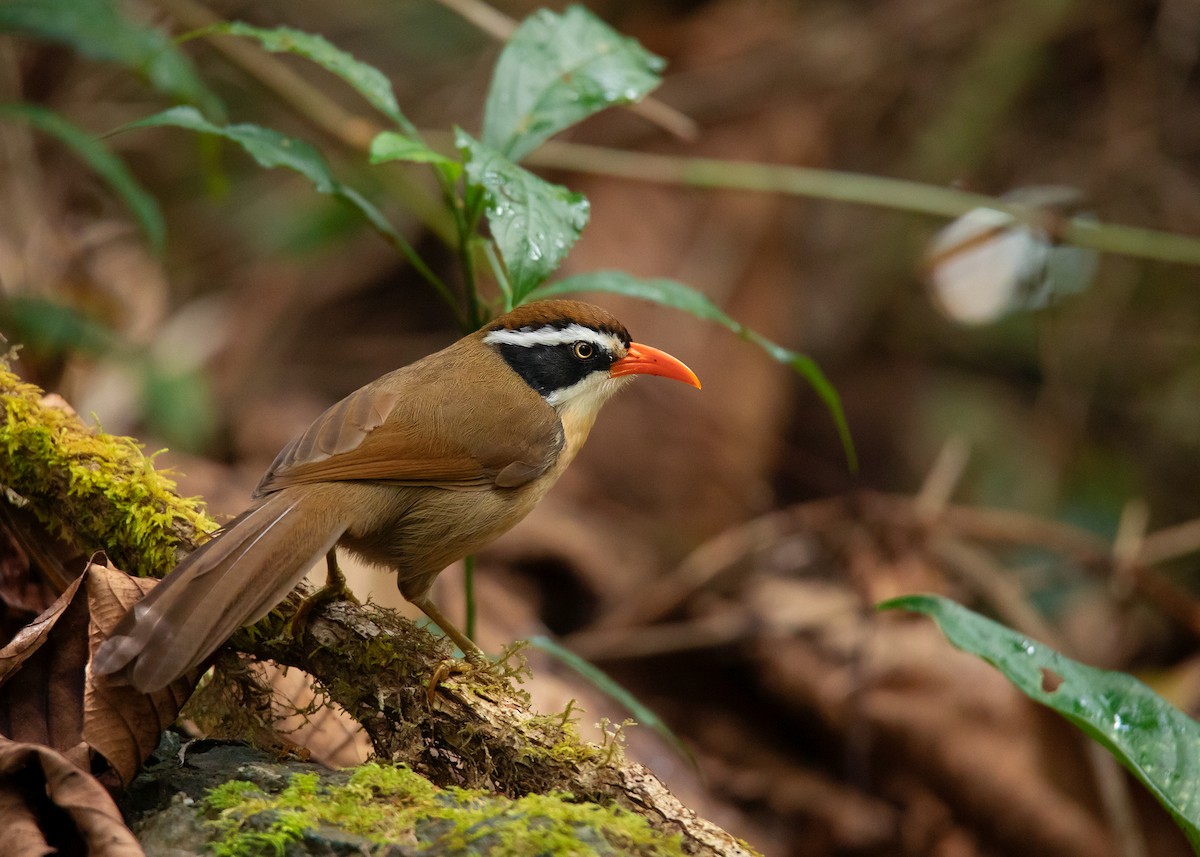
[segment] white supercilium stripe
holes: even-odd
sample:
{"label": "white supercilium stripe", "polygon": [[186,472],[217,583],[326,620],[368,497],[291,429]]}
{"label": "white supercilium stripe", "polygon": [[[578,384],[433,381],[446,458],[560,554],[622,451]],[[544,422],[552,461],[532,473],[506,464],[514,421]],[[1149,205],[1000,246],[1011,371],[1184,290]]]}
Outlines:
{"label": "white supercilium stripe", "polygon": [[612,353],[619,353],[624,344],[617,337],[573,322],[562,329],[551,326],[546,326],[536,329],[523,328],[518,330],[503,329],[492,331],[485,335],[484,342],[494,344],[508,344],[528,347],[541,345],[550,346],[568,344],[578,341],[586,341]]}

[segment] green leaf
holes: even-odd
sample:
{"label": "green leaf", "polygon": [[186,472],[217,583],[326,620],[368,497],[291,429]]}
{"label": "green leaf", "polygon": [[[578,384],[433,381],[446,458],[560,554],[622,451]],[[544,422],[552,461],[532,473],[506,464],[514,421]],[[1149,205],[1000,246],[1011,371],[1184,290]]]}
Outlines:
{"label": "green leaf", "polygon": [[546,636],[535,636],[528,641],[531,647],[544,651],[576,671],[591,684],[621,705],[641,724],[650,728],[658,734],[686,760],[694,767],[697,763],[695,757],[684,743],[656,713],[628,690],[595,665]]}
{"label": "green leaf", "polygon": [[559,266],[579,236],[589,218],[589,204],[584,196],[542,179],[505,158],[460,130],[456,130],[456,146],[463,153],[468,184],[483,191],[490,229],[507,271],[514,304],[518,304]]}
{"label": "green leaf", "polygon": [[137,220],[155,252],[162,252],[166,228],[157,201],[138,184],[123,162],[87,132],[67,120],[56,112],[30,104],[0,105],[0,120],[8,118],[16,119],[54,137],[71,149],[103,179],[123,201]]}
{"label": "green leaf", "polygon": [[44,354],[83,354],[95,357],[104,357],[126,352],[126,347],[108,326],[83,314],[75,308],[40,297],[16,297],[6,298],[0,305],[0,326],[9,342],[23,345]]}
{"label": "green leaf", "polygon": [[202,451],[213,438],[217,429],[216,408],[206,374],[196,367],[178,370],[151,359],[146,359],[136,364],[141,374],[143,404],[147,424],[153,434],[175,448],[193,452]]}
{"label": "green leaf", "polygon": [[621,35],[581,6],[572,6],[560,15],[545,9],[535,12],[521,24],[501,53],[494,72],[485,108],[482,142],[513,161],[518,161],[554,134],[605,108],[638,101],[659,84],[664,61],[646,50],[635,40]]}
{"label": "green leaf", "polygon": [[1129,674],[1102,670],[1079,663],[1008,628],[941,597],[930,595],[910,595],[880,603],[879,609],[910,609],[933,617],[953,645],[994,665],[1024,694],[1054,710],[1103,745],[1143,783],[1175,819],[1195,848],[1200,846],[1200,725]]}
{"label": "green leaf", "polygon": [[260,165],[267,168],[287,168],[309,179],[319,192],[331,195],[348,203],[362,214],[372,226],[389,237],[400,238],[394,229],[378,209],[354,189],[344,185],[335,178],[323,156],[309,143],[262,126],[246,123],[221,126],[207,121],[195,108],[182,106],[169,109],[123,126],[121,130],[163,126],[176,127],[219,136],[236,143]]}
{"label": "green leaf", "polygon": [[401,112],[390,82],[382,72],[332,44],[322,36],[289,27],[261,28],[237,21],[207,27],[201,34],[213,33],[255,38],[268,52],[289,53],[304,57],[345,81],[378,111],[389,118],[412,137],[419,137],[417,130]]}
{"label": "green leaf", "polygon": [[136,23],[119,16],[112,0],[6,0],[0,3],[0,31],[14,31],[63,44],[86,56],[120,65],[146,78],[155,89],[178,100],[198,105],[208,114],[219,117],[224,113],[219,100],[200,80],[190,62],[163,32]]}
{"label": "green leaf", "polygon": [[812,358],[779,345],[739,322],[724,312],[699,291],[677,281],[659,278],[638,278],[621,271],[603,271],[577,275],[546,285],[527,295],[527,299],[540,299],[578,292],[592,291],[619,294],[649,301],[687,312],[699,318],[720,324],[744,339],[761,347],[775,360],[788,366],[803,376],[822,400],[834,421],[850,468],[857,471],[857,455],[838,393]]}
{"label": "green leaf", "polygon": [[379,210],[354,188],[344,185],[333,176],[326,161],[316,149],[305,141],[287,136],[268,128],[253,124],[217,125],[208,121],[191,107],[176,107],[126,125],[121,130],[145,127],[165,126],[178,127],[222,137],[238,144],[262,166],[268,168],[283,167],[299,173],[309,179],[317,190],[340,199],[360,214],[393,246],[400,251],[414,268],[439,294],[451,307],[455,307],[455,299],[446,286]]}
{"label": "green leaf", "polygon": [[396,132],[383,131],[373,139],[370,149],[370,163],[375,164],[396,160],[415,163],[428,163],[442,166],[456,175],[462,172],[462,164],[428,147],[424,142]]}

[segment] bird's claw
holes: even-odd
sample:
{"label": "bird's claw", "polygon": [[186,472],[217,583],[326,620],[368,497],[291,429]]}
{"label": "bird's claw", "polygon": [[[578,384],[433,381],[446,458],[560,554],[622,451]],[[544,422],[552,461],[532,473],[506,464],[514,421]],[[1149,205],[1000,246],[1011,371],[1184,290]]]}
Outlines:
{"label": "bird's claw", "polygon": [[315,592],[303,600],[289,621],[286,632],[289,638],[296,639],[301,635],[313,611],[317,608],[336,601],[346,601],[356,604],[360,603],[351,590],[338,564],[336,556],[336,548],[331,548],[327,555],[327,574],[325,584]]}
{"label": "bird's claw", "polygon": [[426,689],[427,702],[432,705],[436,696],[438,686],[449,677],[456,674],[460,675],[468,673],[479,666],[473,662],[457,659],[446,659],[439,662],[434,669]]}
{"label": "bird's claw", "polygon": [[426,689],[428,702],[432,705],[439,685],[453,675],[465,675],[474,674],[489,681],[499,678],[502,674],[502,665],[488,657],[480,651],[466,651],[463,658],[450,658],[440,661],[434,669]]}

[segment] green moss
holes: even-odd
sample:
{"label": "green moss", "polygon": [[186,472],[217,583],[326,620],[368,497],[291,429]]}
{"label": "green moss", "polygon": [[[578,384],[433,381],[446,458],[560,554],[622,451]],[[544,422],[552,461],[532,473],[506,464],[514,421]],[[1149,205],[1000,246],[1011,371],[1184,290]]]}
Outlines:
{"label": "green moss", "polygon": [[74,413],[45,404],[41,389],[23,382],[0,360],[0,483],[28,502],[28,508],[51,533],[86,555],[102,549],[123,570],[143,576],[161,576],[175,565],[177,548],[185,547],[200,533],[211,531],[216,524],[206,516],[199,500],[178,498],[173,480],[157,469],[134,440],[88,429]]}
{"label": "green moss", "polygon": [[481,790],[439,789],[407,767],[367,764],[350,773],[330,774],[323,780],[314,774],[294,775],[286,787],[273,795],[248,782],[231,782],[211,791],[204,803],[217,835],[213,851],[221,857],[242,857],[285,852],[288,843],[299,841],[317,828],[337,828],[379,846],[397,842],[439,854],[465,849],[476,854],[617,855],[682,855],[681,838],[657,833],[644,818],[619,807],[575,802],[564,793],[532,794],[513,801]]}
{"label": "green moss", "polygon": [[527,743],[527,761],[535,766],[548,759],[556,763],[565,763],[573,767],[597,763],[606,749],[582,740],[579,732],[577,714],[583,709],[577,709],[575,700],[570,700],[563,712],[556,714],[530,716],[525,723],[530,735],[539,735],[545,738],[545,748],[534,742]]}
{"label": "green moss", "polygon": [[251,796],[259,792],[259,788],[251,782],[239,780],[235,780],[223,784],[211,790],[206,797],[206,803],[209,808],[217,811],[221,811],[238,807]]}

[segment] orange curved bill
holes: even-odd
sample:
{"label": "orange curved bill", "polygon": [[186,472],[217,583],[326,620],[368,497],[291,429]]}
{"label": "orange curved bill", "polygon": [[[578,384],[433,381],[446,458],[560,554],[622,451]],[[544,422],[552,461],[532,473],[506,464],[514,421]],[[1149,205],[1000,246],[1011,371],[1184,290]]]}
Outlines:
{"label": "orange curved bill", "polygon": [[609,373],[613,377],[635,374],[655,375],[676,380],[700,389],[701,384],[698,378],[685,364],[665,352],[647,345],[634,342],[630,344],[627,354],[613,363]]}

